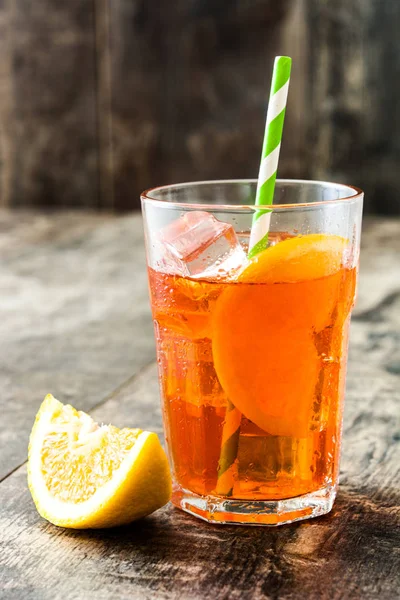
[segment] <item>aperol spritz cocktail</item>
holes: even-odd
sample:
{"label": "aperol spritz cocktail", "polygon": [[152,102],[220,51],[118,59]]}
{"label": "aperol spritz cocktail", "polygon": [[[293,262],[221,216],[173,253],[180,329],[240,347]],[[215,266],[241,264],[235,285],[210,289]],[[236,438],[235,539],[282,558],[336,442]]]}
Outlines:
{"label": "aperol spritz cocktail", "polygon": [[[173,503],[209,521],[276,524],[325,513],[331,508],[337,486],[350,314],[354,303],[357,272],[357,240],[328,228],[328,232],[306,233],[291,227],[284,231],[271,231],[267,248],[251,259],[247,259],[248,229],[238,231],[218,215],[200,209],[182,213],[157,230],[154,259],[149,252],[149,279],[166,437],[174,479]],[[236,411],[235,424],[228,425],[232,408]]]}

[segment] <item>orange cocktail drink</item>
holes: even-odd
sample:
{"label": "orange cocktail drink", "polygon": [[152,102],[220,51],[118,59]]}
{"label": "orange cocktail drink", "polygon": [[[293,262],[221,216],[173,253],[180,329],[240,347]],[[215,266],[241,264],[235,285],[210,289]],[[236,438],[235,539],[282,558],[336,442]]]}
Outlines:
{"label": "orange cocktail drink", "polygon": [[[327,512],[332,504],[338,476],[349,323],[355,296],[357,265],[352,240],[329,232],[294,235],[292,231],[270,233],[269,247],[239,267],[197,275],[175,273],[169,264],[149,264],[149,279],[166,437],[174,479],[174,504],[211,521],[276,524]],[[228,424],[232,409],[236,413],[234,426]],[[241,236],[241,245],[246,250],[246,234]]]}

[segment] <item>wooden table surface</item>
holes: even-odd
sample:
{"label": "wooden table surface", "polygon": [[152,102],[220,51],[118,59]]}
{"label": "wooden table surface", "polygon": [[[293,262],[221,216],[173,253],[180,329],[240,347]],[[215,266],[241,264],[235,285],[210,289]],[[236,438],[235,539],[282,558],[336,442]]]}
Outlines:
{"label": "wooden table surface", "polygon": [[215,599],[394,599],[399,596],[400,577],[400,220],[365,220],[358,301],[352,322],[340,491],[331,515],[278,529],[207,525],[169,506],[128,527],[105,531],[69,531],[53,527],[38,516],[27,488],[25,464],[29,432],[38,407],[46,392],[89,412],[99,421],[162,431],[156,373],[154,344],[147,290],[141,220],[139,215],[119,217],[84,213],[37,214],[0,212],[0,400],[3,417],[0,422],[0,598],[24,600],[152,598]]}

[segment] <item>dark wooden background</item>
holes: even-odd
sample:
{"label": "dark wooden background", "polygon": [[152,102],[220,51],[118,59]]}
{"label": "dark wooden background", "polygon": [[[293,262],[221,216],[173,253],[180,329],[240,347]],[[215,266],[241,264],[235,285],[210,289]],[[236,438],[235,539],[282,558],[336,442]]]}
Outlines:
{"label": "dark wooden background", "polygon": [[366,207],[369,212],[400,213],[400,179],[397,174],[400,156],[400,0],[126,0],[0,0],[0,137],[1,183],[0,206],[74,206],[97,209],[123,210],[137,207],[139,191],[149,186],[191,179],[256,176],[257,172],[271,70],[274,54],[290,54],[295,60],[280,168],[280,176],[333,179],[357,185],[366,190]]}

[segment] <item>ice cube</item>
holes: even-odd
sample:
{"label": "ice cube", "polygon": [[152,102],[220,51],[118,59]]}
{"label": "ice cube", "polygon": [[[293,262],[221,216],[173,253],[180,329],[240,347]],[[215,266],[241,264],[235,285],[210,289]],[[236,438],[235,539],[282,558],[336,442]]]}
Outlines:
{"label": "ice cube", "polygon": [[246,255],[237,237],[235,230],[230,224],[219,221],[211,214],[201,211],[194,211],[187,213],[163,229],[159,235],[159,243],[162,250],[162,256],[158,266],[161,270],[187,277],[198,278],[206,277],[220,279],[232,275],[246,264]]}

